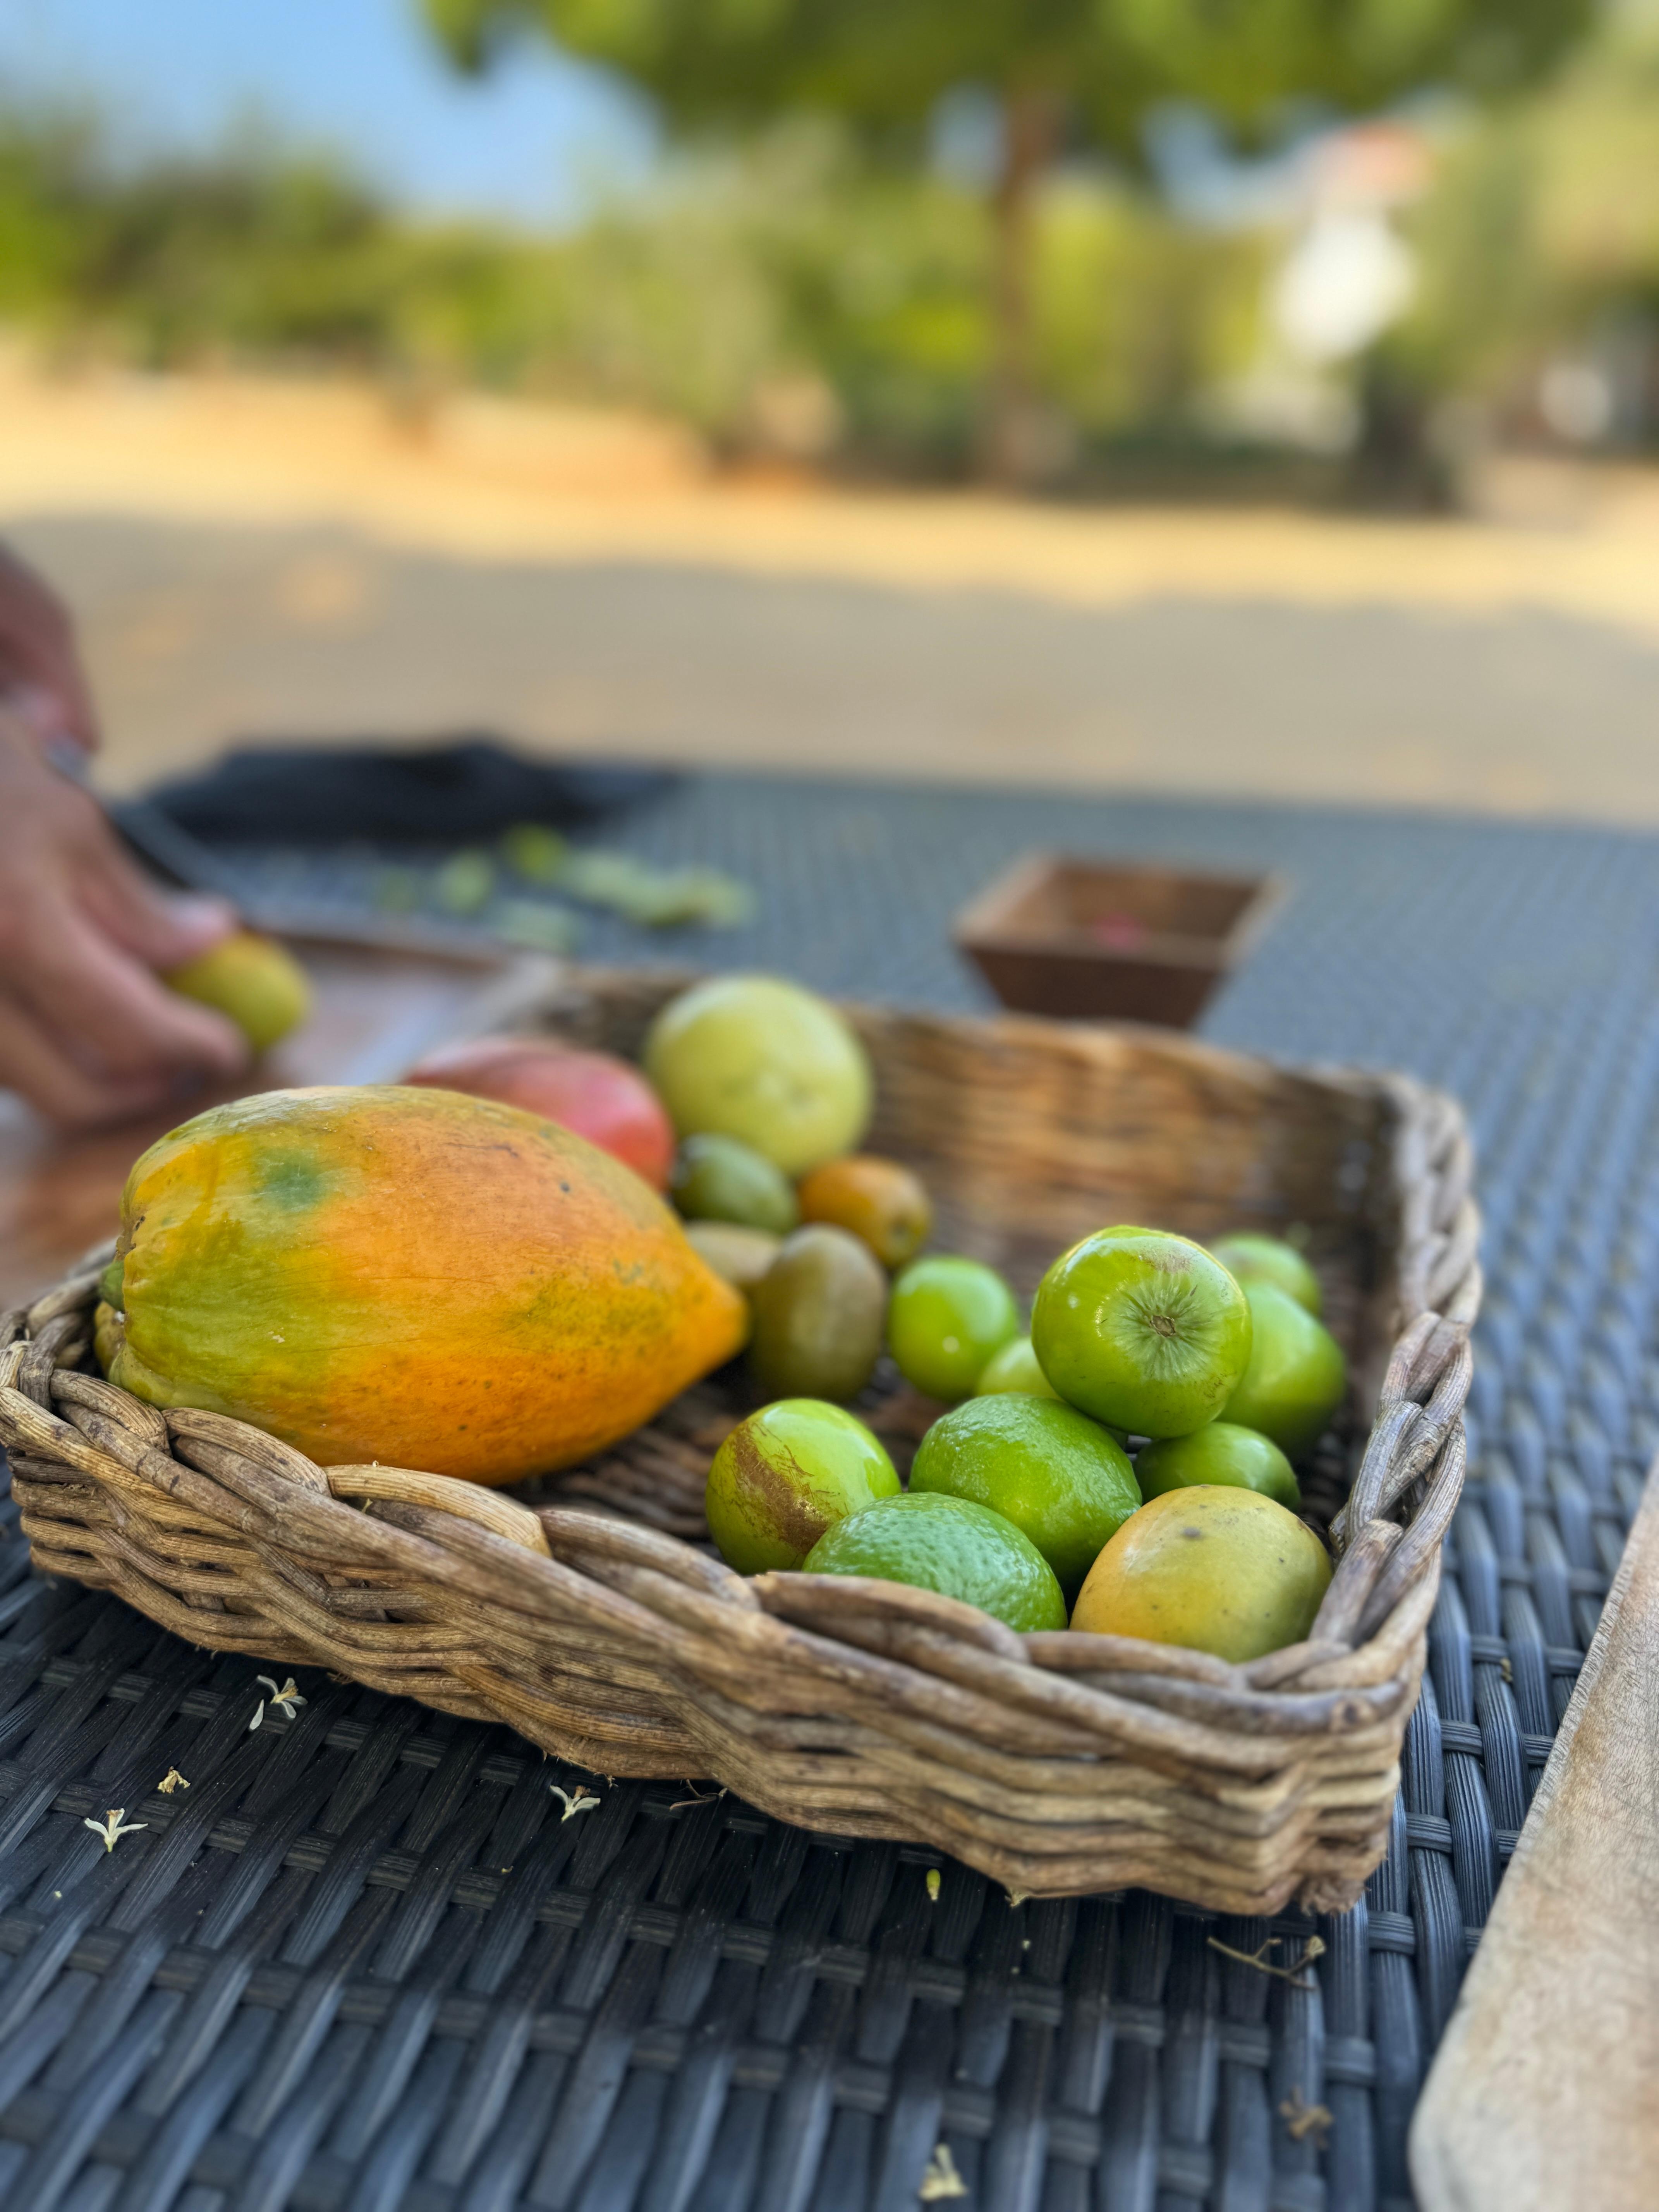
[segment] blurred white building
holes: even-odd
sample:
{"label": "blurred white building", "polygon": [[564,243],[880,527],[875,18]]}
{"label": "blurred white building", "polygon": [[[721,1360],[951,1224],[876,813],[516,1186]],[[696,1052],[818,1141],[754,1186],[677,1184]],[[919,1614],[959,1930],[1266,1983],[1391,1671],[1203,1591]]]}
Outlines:
{"label": "blurred white building", "polygon": [[1416,286],[1415,257],[1396,224],[1399,212],[1426,191],[1437,155],[1431,130],[1406,118],[1384,118],[1311,130],[1283,153],[1258,161],[1233,160],[1206,117],[1182,109],[1159,118],[1150,141],[1152,158],[1169,200],[1186,218],[1215,228],[1267,229],[1282,234],[1285,245],[1267,280],[1262,353],[1248,374],[1214,395],[1209,412],[1214,430],[1328,451],[1344,450],[1358,431],[1358,410],[1346,370],[1409,306]]}

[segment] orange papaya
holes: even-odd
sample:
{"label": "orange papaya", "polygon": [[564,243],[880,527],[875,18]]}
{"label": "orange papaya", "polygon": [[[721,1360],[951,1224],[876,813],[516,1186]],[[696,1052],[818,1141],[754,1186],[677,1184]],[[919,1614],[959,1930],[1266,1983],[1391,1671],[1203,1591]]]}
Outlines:
{"label": "orange papaya", "polygon": [[429,1088],[371,1086],[273,1091],[212,1109],[160,1139],[134,1165],[125,1188],[116,1262],[103,1288],[120,1314],[107,1333],[111,1379],[154,1405],[212,1409],[253,1424],[325,1465],[381,1461],[498,1484],[575,1463],[627,1435],[691,1382],[737,1352],[748,1330],[746,1303],[697,1255],[669,1207],[630,1170],[574,1133],[514,1107]]}

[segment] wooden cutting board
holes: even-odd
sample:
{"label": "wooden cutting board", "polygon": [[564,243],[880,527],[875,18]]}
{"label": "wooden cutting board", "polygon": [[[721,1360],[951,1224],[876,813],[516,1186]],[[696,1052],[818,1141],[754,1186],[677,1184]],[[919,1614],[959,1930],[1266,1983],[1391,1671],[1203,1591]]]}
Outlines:
{"label": "wooden cutting board", "polygon": [[557,963],[543,956],[384,934],[364,939],[290,935],[287,941],[312,978],[316,1007],[306,1027],[262,1061],[241,1086],[203,1096],[149,1120],[71,1139],[54,1134],[14,1099],[0,1097],[0,1308],[21,1303],[51,1285],[87,1248],[115,1231],[121,1188],[133,1160],[167,1128],[218,1098],[290,1085],[392,1081],[439,1042],[508,1025],[546,999],[557,981]]}
{"label": "wooden cutting board", "polygon": [[1659,1462],[1655,1466],[1577,1687],[1419,2104],[1411,2137],[1411,2166],[1421,2212],[1648,2212],[1659,2203]]}

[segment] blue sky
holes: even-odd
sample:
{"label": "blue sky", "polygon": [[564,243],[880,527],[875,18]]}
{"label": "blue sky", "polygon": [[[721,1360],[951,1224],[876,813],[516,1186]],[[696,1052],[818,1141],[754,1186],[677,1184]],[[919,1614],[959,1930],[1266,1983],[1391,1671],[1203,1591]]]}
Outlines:
{"label": "blue sky", "polygon": [[0,0],[0,97],[31,101],[93,100],[110,119],[125,150],[204,149],[223,143],[256,117],[283,138],[334,148],[404,204],[434,212],[489,212],[535,222],[572,218],[595,192],[639,179],[652,160],[649,119],[619,87],[544,47],[527,45],[482,83],[457,79],[432,47],[412,0]]}

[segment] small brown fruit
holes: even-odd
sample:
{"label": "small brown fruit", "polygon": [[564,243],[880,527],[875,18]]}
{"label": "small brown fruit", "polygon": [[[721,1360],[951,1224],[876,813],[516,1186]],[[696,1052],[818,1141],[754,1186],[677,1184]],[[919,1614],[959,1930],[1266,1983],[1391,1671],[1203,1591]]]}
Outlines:
{"label": "small brown fruit", "polygon": [[803,1220],[840,1226],[861,1238],[890,1272],[904,1265],[924,1246],[933,1225],[933,1208],[927,1191],[915,1174],[898,1162],[872,1154],[858,1154],[830,1162],[812,1170],[799,1183],[797,1193]]}

